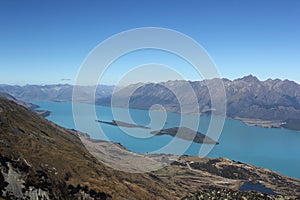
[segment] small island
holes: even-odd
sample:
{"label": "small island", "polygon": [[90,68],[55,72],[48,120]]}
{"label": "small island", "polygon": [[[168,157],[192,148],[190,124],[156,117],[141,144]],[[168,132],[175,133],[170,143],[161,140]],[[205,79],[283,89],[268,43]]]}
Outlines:
{"label": "small island", "polygon": [[96,122],[103,123],[115,126],[125,127],[130,128],[137,128],[150,129],[150,128],[145,126],[133,124],[120,121],[114,120],[113,120],[110,122],[100,120],[96,120]]}
{"label": "small island", "polygon": [[158,135],[169,135],[171,136],[180,138],[188,141],[192,141],[201,144],[219,144],[218,142],[200,132],[198,132],[186,127],[175,127],[173,128],[165,129],[157,131],[152,131],[151,134]]}

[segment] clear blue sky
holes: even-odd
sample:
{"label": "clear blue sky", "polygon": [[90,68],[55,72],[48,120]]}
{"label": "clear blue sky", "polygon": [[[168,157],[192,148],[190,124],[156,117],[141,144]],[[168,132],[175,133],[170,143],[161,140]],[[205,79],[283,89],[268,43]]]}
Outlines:
{"label": "clear blue sky", "polygon": [[[213,1],[190,0],[186,1],[172,0],[136,1],[70,1],[51,0],[47,1],[39,0],[34,1],[28,0],[0,0],[0,83],[17,84],[47,84],[69,82],[61,79],[74,79],[81,64],[90,51],[102,41],[114,34],[133,28],[153,26],[173,29],[181,32],[193,38],[205,48],[217,65],[222,77],[233,79],[249,74],[257,75],[260,79],[274,78],[289,79],[300,82],[300,0],[262,0]],[[107,85],[110,79],[106,79]]]}

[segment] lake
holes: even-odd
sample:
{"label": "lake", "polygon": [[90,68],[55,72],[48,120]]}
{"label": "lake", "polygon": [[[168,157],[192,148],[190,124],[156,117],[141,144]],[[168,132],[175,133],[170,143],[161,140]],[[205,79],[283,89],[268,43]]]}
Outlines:
{"label": "lake", "polygon": [[[220,144],[215,146],[208,156],[214,158],[223,157],[276,171],[282,174],[300,179],[300,133],[292,130],[271,128],[271,129],[249,126],[239,121],[227,118],[221,135],[218,141]],[[79,103],[76,104],[82,112],[79,118],[81,122],[79,128],[75,126],[72,111],[72,103],[68,102],[31,102],[40,106],[40,109],[51,111],[51,115],[46,118],[64,127],[74,129],[87,133],[94,139],[107,139],[111,141],[120,143],[131,151],[139,153],[153,153],[151,152],[180,154],[177,148],[160,149],[175,138],[167,135],[159,136],[154,136],[149,133],[155,129],[155,124],[152,123],[148,111],[130,109],[129,111],[135,123],[139,125],[150,125],[151,130],[134,128],[125,130],[131,133],[127,134],[118,127],[105,124],[101,124],[95,121],[95,117],[88,112],[83,111],[90,109],[94,105]],[[95,106],[97,119],[109,121],[117,118],[113,116],[111,107]],[[169,128],[179,126],[181,115],[173,113],[167,113],[165,128]],[[206,133],[210,119],[210,117],[204,116],[200,116],[200,125],[198,131]],[[184,155],[198,155],[201,145],[193,142],[189,148],[185,151]],[[162,118],[161,113],[154,112],[150,115],[158,119]],[[115,108],[121,113],[129,112],[127,109]],[[197,116],[187,116],[190,121],[196,120]],[[185,144],[190,142],[177,139],[179,143]],[[117,120],[123,121],[122,115],[118,115]],[[107,138],[103,138],[103,134],[99,132],[104,132]],[[98,126],[101,126],[101,131]]]}

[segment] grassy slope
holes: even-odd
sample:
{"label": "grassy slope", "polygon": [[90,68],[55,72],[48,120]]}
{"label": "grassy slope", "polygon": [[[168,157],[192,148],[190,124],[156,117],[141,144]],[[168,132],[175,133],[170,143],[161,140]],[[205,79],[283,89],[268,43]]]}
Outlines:
{"label": "grassy slope", "polygon": [[[44,171],[52,182],[63,185],[72,185],[76,187],[77,185],[86,186],[98,192],[102,192],[110,195],[115,199],[124,199],[130,197],[130,199],[170,199],[175,198],[161,185],[156,183],[146,175],[138,174],[128,174],[116,171],[107,167],[100,163],[85,149],[80,140],[73,132],[60,127],[54,124],[16,104],[0,98],[0,156],[9,158],[13,160],[29,164],[34,171]],[[53,189],[56,196],[60,196],[62,191]]]}

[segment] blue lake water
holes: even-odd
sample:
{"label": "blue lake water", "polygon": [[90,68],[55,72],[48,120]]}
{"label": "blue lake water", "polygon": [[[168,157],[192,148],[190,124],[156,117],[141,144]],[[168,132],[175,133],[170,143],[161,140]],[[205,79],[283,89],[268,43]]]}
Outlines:
{"label": "blue lake water", "polygon": [[[219,157],[223,157],[276,171],[282,174],[300,179],[300,133],[298,132],[285,129],[269,129],[249,126],[239,121],[227,118],[225,122],[224,128],[218,141],[220,144],[215,146],[208,156],[214,158]],[[77,105],[82,111],[79,117],[81,124],[79,130],[88,134],[95,139],[104,139],[100,132],[104,132],[110,141],[121,143],[125,147],[133,152],[142,153],[152,152],[157,150],[169,143],[174,138],[166,135],[162,136],[154,136],[149,133],[155,128],[150,130],[144,129],[125,129],[131,134],[128,135],[118,127],[96,122],[95,116],[83,111],[90,109],[93,105],[77,103]],[[51,115],[46,118],[66,128],[79,129],[75,125],[73,118],[72,107],[72,103],[50,102],[31,102],[38,105],[43,109],[51,111]],[[141,125],[147,125],[151,122],[148,111],[131,109],[129,112],[135,123]],[[96,106],[97,119],[109,121],[117,118],[112,115],[112,109],[108,107]],[[167,113],[167,122],[164,128],[179,126],[181,115],[172,113]],[[199,132],[206,133],[210,119],[210,117],[203,116],[200,121]],[[184,154],[189,155],[198,155],[201,144],[193,143]],[[166,149],[158,152],[175,154],[180,153],[177,148]],[[126,109],[117,108],[120,113],[129,111]],[[198,116],[187,116],[191,122]],[[161,117],[161,113],[152,113],[153,116]],[[177,138],[179,143],[183,143],[187,142]],[[117,120],[123,121],[121,114]],[[102,130],[98,129],[100,125]]]}

